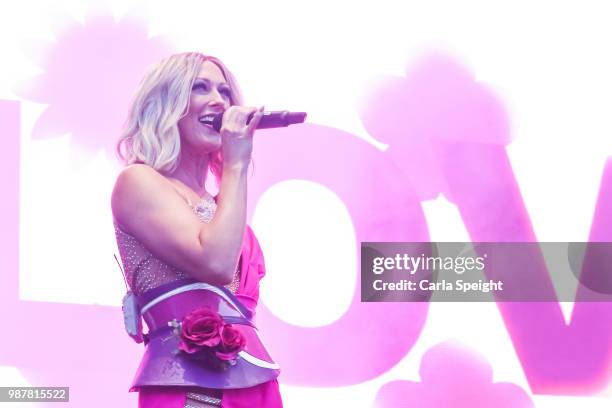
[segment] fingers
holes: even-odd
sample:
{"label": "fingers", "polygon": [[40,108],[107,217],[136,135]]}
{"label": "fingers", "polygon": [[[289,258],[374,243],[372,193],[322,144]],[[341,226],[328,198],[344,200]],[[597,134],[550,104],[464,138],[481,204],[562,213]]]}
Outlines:
{"label": "fingers", "polygon": [[[253,107],[232,106],[224,113],[223,120],[222,129],[239,137],[243,136],[252,136],[263,114],[263,107],[258,109]],[[255,114],[254,115],[250,122],[247,124],[248,119],[251,114]]]}
{"label": "fingers", "polygon": [[255,113],[253,117],[249,123],[247,127],[247,130],[249,134],[253,134],[262,117],[263,117],[264,106],[261,106],[259,109],[255,110]]}

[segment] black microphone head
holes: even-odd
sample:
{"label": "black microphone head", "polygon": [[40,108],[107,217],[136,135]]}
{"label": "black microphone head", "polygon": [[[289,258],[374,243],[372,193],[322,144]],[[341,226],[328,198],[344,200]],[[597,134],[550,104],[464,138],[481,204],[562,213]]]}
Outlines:
{"label": "black microphone head", "polygon": [[216,114],[213,120],[212,125],[214,129],[218,132],[220,132],[222,124],[223,116],[224,113],[222,112],[217,114]]}

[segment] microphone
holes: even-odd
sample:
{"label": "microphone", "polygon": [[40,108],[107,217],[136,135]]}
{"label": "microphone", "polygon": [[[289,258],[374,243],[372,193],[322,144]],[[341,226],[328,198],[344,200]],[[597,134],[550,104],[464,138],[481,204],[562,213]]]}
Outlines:
{"label": "microphone", "polygon": [[[273,128],[286,127],[292,124],[304,123],[307,113],[305,112],[273,111],[264,112],[258,124],[257,129]],[[212,126],[219,133],[222,125],[223,113],[213,115],[205,115],[199,119],[200,122]],[[247,119],[247,125],[251,121],[255,114],[256,113],[251,113]]]}

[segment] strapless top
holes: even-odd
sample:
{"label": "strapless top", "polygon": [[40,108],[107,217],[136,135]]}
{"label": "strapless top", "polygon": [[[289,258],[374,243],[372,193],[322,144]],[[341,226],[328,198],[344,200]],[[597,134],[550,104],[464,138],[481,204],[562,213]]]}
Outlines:
{"label": "strapless top", "polygon": [[[137,239],[126,232],[114,221],[114,230],[126,280],[134,294],[139,295],[151,289],[180,280],[191,278],[189,274],[157,258]],[[206,197],[195,205],[188,203],[202,222],[209,223],[214,216],[217,206],[214,198]],[[232,282],[225,287],[235,294],[240,284],[240,261]]]}

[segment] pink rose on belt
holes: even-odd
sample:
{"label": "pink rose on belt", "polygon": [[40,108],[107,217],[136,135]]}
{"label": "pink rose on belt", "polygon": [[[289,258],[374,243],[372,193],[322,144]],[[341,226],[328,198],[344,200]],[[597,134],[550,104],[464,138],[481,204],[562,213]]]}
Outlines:
{"label": "pink rose on belt", "polygon": [[[177,349],[186,353],[192,358],[204,362],[207,366],[223,369],[235,364],[238,353],[245,348],[246,340],[242,333],[231,324],[226,324],[217,312],[206,307],[200,307],[185,316],[180,324],[180,341]],[[176,331],[178,335],[178,322],[174,321],[173,327],[177,327]]]}
{"label": "pink rose on belt", "polygon": [[244,349],[246,341],[242,333],[235,328],[231,324],[227,324],[222,327],[221,334],[221,342],[215,354],[219,360],[226,361],[231,363],[235,361],[238,353]]}
{"label": "pink rose on belt", "polygon": [[196,353],[206,348],[211,348],[217,346],[221,341],[221,333],[224,323],[220,315],[216,312],[208,308],[203,307],[194,310],[183,318],[181,325],[181,341],[179,345],[179,349],[190,354]]}

